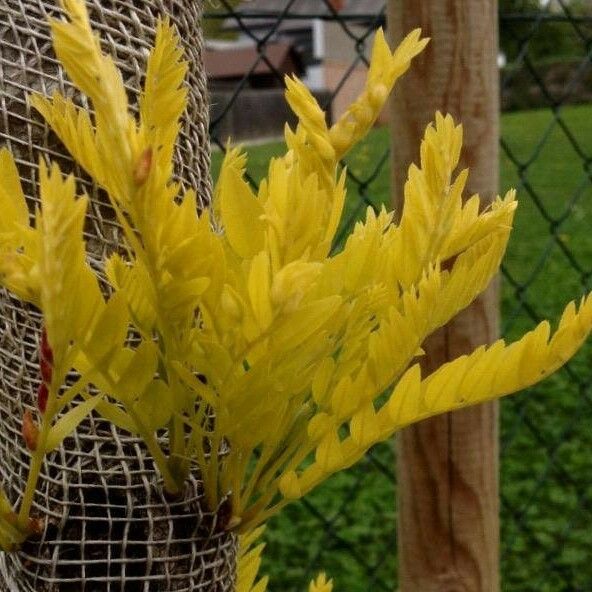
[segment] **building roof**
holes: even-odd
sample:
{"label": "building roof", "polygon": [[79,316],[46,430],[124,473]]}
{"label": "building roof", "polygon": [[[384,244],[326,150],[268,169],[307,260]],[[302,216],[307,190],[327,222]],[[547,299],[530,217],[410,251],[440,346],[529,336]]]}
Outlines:
{"label": "building roof", "polygon": [[206,50],[204,56],[205,67],[209,78],[218,80],[239,79],[246,75],[253,77],[296,72],[302,73],[302,66],[300,58],[295,50],[289,43],[268,43],[265,48],[265,54],[267,61],[259,58],[259,54],[255,46],[221,50],[211,49]]}
{"label": "building roof", "polygon": [[[328,4],[333,3],[335,7],[342,6],[339,10],[340,14],[350,16],[359,16],[378,15],[385,8],[385,0],[294,0],[289,9],[291,15],[321,16],[331,14]],[[244,0],[239,7],[240,12],[251,13],[259,12],[266,13],[275,13],[283,11],[289,4],[291,0]]]}

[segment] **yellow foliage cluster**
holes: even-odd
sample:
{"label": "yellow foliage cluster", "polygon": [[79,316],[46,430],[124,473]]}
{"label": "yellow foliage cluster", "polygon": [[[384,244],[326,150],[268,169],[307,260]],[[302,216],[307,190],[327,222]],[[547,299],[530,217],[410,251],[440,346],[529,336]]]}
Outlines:
{"label": "yellow foliage cluster", "polygon": [[[165,19],[159,24],[137,117],[131,114],[121,75],[92,32],[83,0],[62,0],[67,20],[51,22],[55,50],[68,75],[93,104],[92,115],[62,95],[31,97],[31,104],[43,115],[76,160],[107,193],[122,230],[122,249],[103,262],[112,291],[105,295],[88,263],[82,232],[88,198],[76,196],[75,182],[55,165],[40,163],[40,209],[30,218],[13,159],[6,150],[0,151],[0,279],[5,288],[42,310],[53,362],[47,407],[41,414],[28,487],[19,511],[20,532],[25,530],[43,454],[56,447],[93,410],[123,429],[143,437],[171,493],[180,493],[190,469],[199,468],[212,510],[228,497],[233,511],[229,526],[247,535],[290,501],[301,497],[333,473],[354,464],[369,448],[402,427],[427,417],[515,392],[547,376],[572,356],[592,329],[592,298],[568,306],[553,336],[546,321],[512,345],[500,341],[447,364],[423,377],[416,360],[426,337],[471,303],[496,274],[507,245],[516,203],[513,191],[482,211],[478,195],[463,201],[467,170],[456,173],[462,145],[462,127],[439,113],[421,143],[419,166],[411,165],[399,224],[390,212],[369,210],[337,255],[330,254],[346,198],[346,175],[339,161],[372,127],[394,84],[427,42],[414,30],[392,53],[380,31],[376,35],[368,79],[362,95],[332,127],[312,95],[298,79],[287,79],[287,100],[300,121],[295,129],[286,128],[286,154],[270,161],[268,174],[256,194],[245,178],[246,156],[231,148],[224,159],[211,210],[198,212],[195,193],[174,181],[172,155],[186,101],[185,65],[173,27]],[[261,548],[246,556],[245,591],[253,585]],[[64,378],[71,369],[79,373],[77,382],[65,389]],[[332,585],[320,577],[310,590],[329,591]]]}

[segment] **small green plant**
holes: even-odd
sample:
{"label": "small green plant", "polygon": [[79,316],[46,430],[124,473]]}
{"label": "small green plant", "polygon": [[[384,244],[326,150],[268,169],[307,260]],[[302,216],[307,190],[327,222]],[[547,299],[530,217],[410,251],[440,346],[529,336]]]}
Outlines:
{"label": "small green plant", "polygon": [[[17,509],[4,495],[0,500],[0,544],[4,550],[14,549],[39,526],[31,510],[43,459],[93,411],[145,441],[170,495],[181,495],[190,470],[199,470],[211,511],[225,501],[231,513],[226,527],[243,535],[239,591],[248,592],[254,585],[261,547],[249,552],[261,525],[288,503],[303,496],[333,474],[354,464],[368,449],[403,427],[427,417],[509,394],[541,380],[569,360],[592,329],[592,297],[568,305],[553,336],[547,321],[510,346],[499,340],[422,377],[417,361],[425,338],[471,303],[497,273],[510,233],[516,202],[512,191],[481,212],[478,195],[462,202],[468,171],[455,174],[462,146],[462,128],[439,113],[422,141],[419,166],[410,166],[400,223],[393,223],[393,213],[368,211],[365,221],[357,224],[341,253],[329,255],[347,194],[341,158],[371,129],[394,84],[426,44],[414,30],[392,54],[381,31],[377,32],[366,88],[344,116],[332,127],[310,92],[296,79],[287,79],[287,100],[299,119],[297,129],[286,128],[287,153],[270,162],[268,175],[256,195],[244,177],[245,155],[230,148],[222,166],[211,210],[197,212],[195,193],[174,181],[172,155],[186,101],[185,66],[174,30],[166,20],[159,23],[137,118],[131,114],[121,75],[92,32],[83,0],[63,0],[67,20],[51,22],[55,51],[72,81],[93,102],[93,115],[61,95],[30,98],[80,165],[104,188],[122,230],[121,249],[102,263],[111,288],[105,294],[87,260],[83,233],[88,197],[77,197],[73,176],[64,177],[57,165],[39,162],[40,205],[31,221],[14,161],[6,149],[0,152],[0,280],[11,292],[43,312],[38,415],[23,417],[23,435],[31,452],[28,484]],[[332,585],[321,576],[310,589],[328,591]],[[264,579],[253,590],[264,590]]]}

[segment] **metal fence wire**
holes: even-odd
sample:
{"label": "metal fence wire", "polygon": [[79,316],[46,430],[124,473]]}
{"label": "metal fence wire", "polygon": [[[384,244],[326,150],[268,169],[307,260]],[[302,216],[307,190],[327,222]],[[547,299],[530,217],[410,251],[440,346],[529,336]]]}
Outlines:
{"label": "metal fence wire", "polygon": [[[585,105],[592,102],[592,3],[585,0],[500,1],[501,75],[502,106],[501,167],[502,190],[516,185],[521,201],[517,227],[503,271],[503,335],[511,339],[543,318],[556,317],[560,304],[589,288],[592,275],[592,244],[588,238],[592,212],[592,108]],[[568,592],[592,590],[592,566],[589,560],[592,537],[592,370],[589,349],[573,363],[525,396],[511,398],[503,403],[501,436],[502,588],[510,591]],[[206,0],[205,26],[218,46],[228,39],[244,49],[233,67],[220,68],[220,77],[212,82],[213,105],[211,128],[212,143],[221,150],[214,153],[214,174],[230,132],[236,133],[245,119],[252,129],[269,129],[269,118],[282,107],[261,97],[279,94],[290,51],[277,49],[284,41],[296,46],[310,73],[326,66],[319,96],[323,106],[335,112],[364,72],[373,31],[385,23],[385,1],[288,0],[280,1]],[[362,463],[332,480],[301,504],[290,507],[269,525],[266,570],[271,575],[274,589],[303,590],[307,580],[319,570],[327,570],[340,588],[352,592],[396,590],[395,483],[392,445],[375,448]],[[348,160],[349,200],[336,248],[368,207],[390,202],[388,132],[380,128]],[[248,172],[254,185],[265,172],[264,163],[282,148],[277,138],[261,141],[246,145],[251,158]],[[329,34],[340,55],[327,60],[325,43],[317,37]],[[310,82],[319,85],[319,78],[312,75]]]}

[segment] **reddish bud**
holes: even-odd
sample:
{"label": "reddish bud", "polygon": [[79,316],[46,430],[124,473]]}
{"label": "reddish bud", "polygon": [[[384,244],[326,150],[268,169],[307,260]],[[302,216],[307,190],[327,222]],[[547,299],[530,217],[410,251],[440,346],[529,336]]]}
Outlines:
{"label": "reddish bud", "polygon": [[42,358],[40,362],[40,369],[42,378],[45,383],[50,384],[52,380],[53,367],[46,359]]}
{"label": "reddish bud", "polygon": [[47,384],[45,382],[39,385],[37,396],[38,396],[38,407],[41,413],[45,413],[46,408],[49,394],[49,392]]}
{"label": "reddish bud", "polygon": [[43,328],[41,339],[40,347],[41,359],[46,361],[48,364],[53,365],[53,353],[48,341],[46,329]]}
{"label": "reddish bud", "polygon": [[26,410],[23,417],[22,428],[22,435],[25,441],[27,448],[31,451],[35,451],[37,447],[38,438],[39,430],[33,419],[31,412],[28,410]]}
{"label": "reddish bud", "polygon": [[28,523],[28,531],[34,536],[40,537],[43,534],[45,525],[45,521],[41,518],[35,517],[30,517]]}
{"label": "reddish bud", "polygon": [[142,153],[136,163],[133,173],[133,179],[136,185],[140,186],[145,183],[149,175],[152,164],[152,157],[153,155],[152,148],[146,148]]}

